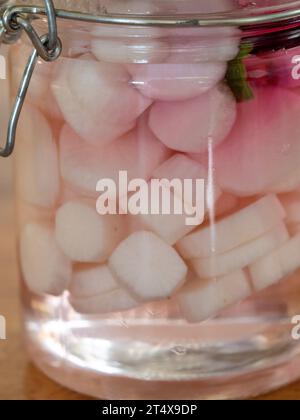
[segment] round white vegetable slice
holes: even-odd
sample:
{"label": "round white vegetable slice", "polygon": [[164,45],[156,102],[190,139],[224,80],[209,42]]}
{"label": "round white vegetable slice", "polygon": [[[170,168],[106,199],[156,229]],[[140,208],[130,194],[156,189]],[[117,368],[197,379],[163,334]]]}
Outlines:
{"label": "round white vegetable slice", "polygon": [[102,28],[97,29],[99,30],[94,31],[93,35],[97,37],[92,39],[92,52],[98,60],[113,63],[119,63],[123,64],[128,63],[161,63],[167,58],[170,52],[170,47],[168,43],[162,40],[151,38],[144,38],[142,34],[141,37],[139,37],[116,38],[112,33],[110,38],[103,37]]}
{"label": "round white vegetable slice", "polygon": [[[169,185],[168,181],[170,182],[174,180],[180,180],[183,186],[180,186],[178,192],[175,184],[174,193],[180,197],[184,196],[184,200],[187,205],[191,206],[195,205],[197,198],[195,193],[196,181],[204,181],[205,191],[206,196],[205,199],[205,204],[206,210],[211,208],[221,195],[221,191],[210,176],[206,168],[200,163],[182,154],[176,154],[155,169],[151,177],[157,179],[164,181],[166,180],[165,184],[167,188]],[[184,195],[184,183],[189,181],[192,180],[193,182],[192,200],[190,200],[189,194]],[[204,197],[200,197],[201,201]]]}
{"label": "round white vegetable slice", "polygon": [[288,224],[296,224],[300,223],[300,192],[296,191],[294,193],[286,194],[279,197],[282,204],[285,210],[286,214],[286,220]]}
{"label": "round white vegetable slice", "polygon": [[[200,164],[182,154],[176,154],[154,170],[151,181],[148,185],[150,192],[152,183],[157,180],[160,184],[160,214],[154,214],[151,207],[154,200],[153,193],[149,197],[147,214],[139,214],[137,217],[144,227],[155,233],[171,245],[175,244],[178,240],[188,234],[203,222],[205,212],[214,206],[214,202],[219,198],[221,192],[208,177],[206,169]],[[170,203],[170,211],[166,214],[162,214],[162,207],[167,208],[166,203]],[[137,201],[139,193],[136,193],[129,199]],[[174,212],[176,207],[178,213]]]}
{"label": "round white vegetable slice", "polygon": [[295,170],[283,179],[279,181],[274,185],[270,188],[269,187],[270,192],[273,192],[277,194],[288,193],[293,191],[294,190],[299,190],[300,186],[300,169],[298,168]]}
{"label": "round white vegetable slice", "polygon": [[71,260],[79,262],[104,262],[108,257],[118,243],[123,239],[125,232],[124,221],[124,217],[119,215],[99,215],[96,210],[96,204],[83,201],[71,201],[59,208],[56,214],[56,221],[55,232],[57,241],[62,250]]}
{"label": "round white vegetable slice", "polygon": [[[43,61],[42,59],[38,59],[34,72],[34,77],[31,79],[28,90],[27,97],[28,102],[40,109],[47,117],[57,120],[62,120],[62,114],[50,87],[51,82],[57,67],[57,63]],[[30,55],[32,51],[30,46],[28,47],[23,43],[22,45],[18,44],[10,47],[10,59],[13,64],[11,67],[12,75],[12,81],[14,86],[14,90],[16,90],[22,79],[24,70]]]}
{"label": "round white vegetable slice", "polygon": [[226,308],[245,299],[251,295],[252,291],[250,283],[244,271],[237,271],[226,276],[207,280],[195,280],[186,284],[180,291],[177,296],[178,301],[183,315],[186,320],[192,323],[200,322],[215,316],[221,311]]}
{"label": "round white vegetable slice", "polygon": [[249,268],[253,286],[254,286],[255,290],[259,291],[272,285],[277,283],[295,271],[300,267],[299,248],[300,250],[300,234],[295,236],[273,252],[253,263]]}
{"label": "round white vegetable slice", "polygon": [[244,268],[259,258],[270,253],[270,252],[279,247],[289,239],[289,233],[285,225],[281,223],[270,231],[265,234],[230,251],[220,255],[212,256],[208,258],[191,259],[191,265],[200,278],[207,278],[223,276],[228,274],[236,270]]}
{"label": "round white vegetable slice", "polygon": [[277,183],[284,181],[299,167],[300,163],[299,143],[300,129],[298,121],[300,97],[291,90],[271,87],[265,87],[254,90],[254,99],[242,102],[238,106],[238,113],[236,122],[227,140],[214,151],[214,164],[217,182],[223,190],[242,196],[249,196],[264,193],[273,190]]}
{"label": "round white vegetable slice", "polygon": [[65,32],[60,34],[62,42],[63,51],[62,52],[62,57],[74,58],[78,58],[82,56],[85,56],[89,54],[91,50],[91,33],[89,32],[81,31],[76,33],[71,31],[63,31]]}
{"label": "round white vegetable slice", "polygon": [[46,209],[42,207],[34,206],[23,201],[19,199],[16,206],[17,213],[18,225],[21,230],[29,223],[48,224],[52,223],[54,218],[54,213],[52,209]]}
{"label": "round white vegetable slice", "polygon": [[119,288],[106,293],[101,294],[81,299],[83,298],[70,297],[70,302],[75,311],[82,314],[105,314],[110,313],[127,311],[137,307],[140,304],[125,290]]}
{"label": "round white vegetable slice", "polygon": [[[161,195],[165,201],[170,203],[170,212],[167,214],[162,214],[162,206],[160,206],[160,214],[151,213],[151,195],[149,198],[149,206],[145,213],[141,213],[135,216],[130,216],[130,223],[133,228],[140,226],[144,229],[149,230],[157,235],[167,243],[170,245],[174,245],[179,240],[192,231],[204,221],[204,211],[198,215],[197,213],[191,214],[189,203],[188,206],[188,214],[184,206],[184,202],[169,189],[162,186],[161,189]],[[129,202],[139,202],[140,193],[136,193],[131,196]],[[180,209],[180,214],[175,214],[174,208]],[[187,222],[192,218],[192,223]]]}
{"label": "round white vegetable slice", "polygon": [[202,165],[194,160],[183,154],[178,153],[175,154],[161,165],[155,169],[152,175],[152,178],[165,179],[169,180],[178,179],[182,181],[186,179],[190,179],[194,180],[199,179],[207,179],[207,169]]}
{"label": "round white vegetable slice", "polygon": [[142,120],[134,130],[105,147],[94,147],[81,140],[79,136],[67,125],[62,129],[60,140],[60,157],[61,173],[66,183],[88,194],[93,196],[97,195],[96,187],[99,180],[108,178],[114,181],[118,186],[119,171],[127,171],[129,180],[136,178],[141,178],[147,181],[150,177],[154,169],[169,157],[170,153],[166,147],[159,142],[146,126]]}
{"label": "round white vegetable slice", "polygon": [[70,286],[69,290],[73,298],[84,298],[93,297],[96,295],[107,293],[119,288],[119,285],[112,274],[107,265],[92,265],[87,267],[85,266],[78,269],[74,272]]}
{"label": "round white vegetable slice", "polygon": [[135,126],[137,117],[142,114],[151,103],[149,99],[141,95],[134,87],[130,86],[130,76],[123,66],[82,59],[62,61],[58,75],[52,84],[52,90],[63,114],[65,119],[76,132],[90,144],[107,144],[129,131]]}
{"label": "round white vegetable slice", "polygon": [[160,140],[168,147],[174,150],[191,153],[200,153],[205,152],[223,141],[227,136],[232,128],[236,118],[236,104],[235,99],[229,88],[222,84],[195,98],[186,101],[170,102],[156,102],[151,109],[149,119],[149,126],[157,137]]}
{"label": "round white vegetable slice", "polygon": [[185,281],[187,272],[187,268],[184,262],[173,248],[165,243],[157,236],[150,232],[145,231],[141,231],[131,235],[118,246],[109,259],[109,266],[113,273],[122,284],[135,296],[140,300],[144,302],[168,298],[173,295],[177,289],[181,287]]}
{"label": "round white vegetable slice", "polygon": [[47,226],[32,223],[25,226],[21,233],[20,246],[20,250],[21,266],[25,281],[29,289],[33,292],[39,294],[48,294],[56,296],[60,296],[68,286],[71,279],[72,271],[71,261],[64,255],[57,245],[54,234],[51,228]]}
{"label": "round white vegetable slice", "polygon": [[82,191],[80,191],[65,185],[62,185],[59,201],[59,205],[65,204],[66,202],[71,201],[79,200],[83,198],[85,199],[89,198],[89,196],[82,193]]}
{"label": "round white vegetable slice", "polygon": [[221,220],[209,227],[201,228],[182,239],[177,243],[177,248],[182,256],[189,259],[210,257],[213,254],[218,255],[231,250],[262,235],[275,226],[285,217],[285,212],[278,198],[274,195],[269,195],[260,199],[254,203]]}
{"label": "round white vegetable slice", "polygon": [[144,95],[155,100],[168,101],[174,101],[185,100],[196,97],[202,94],[217,85],[224,78],[226,71],[228,65],[224,62],[186,63],[172,63],[172,57],[169,57],[167,63],[153,64],[137,64],[128,66],[129,71],[132,76],[132,84]]}
{"label": "round white vegetable slice", "polygon": [[60,187],[58,153],[56,144],[52,133],[51,128],[43,114],[37,109],[31,106],[27,106],[22,112],[18,129],[17,152],[17,162],[16,166],[17,174],[17,188],[18,192],[24,200],[32,204],[47,208],[53,208],[58,201]]}

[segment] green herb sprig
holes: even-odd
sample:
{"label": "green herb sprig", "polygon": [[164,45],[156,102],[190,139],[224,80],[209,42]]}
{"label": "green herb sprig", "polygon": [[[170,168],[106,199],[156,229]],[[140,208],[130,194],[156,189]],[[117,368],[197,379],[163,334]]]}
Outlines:
{"label": "green herb sprig", "polygon": [[253,91],[247,79],[247,70],[243,60],[250,54],[253,49],[253,45],[250,43],[241,44],[239,52],[237,56],[232,60],[228,63],[228,67],[226,75],[226,79],[227,83],[231,89],[238,102],[240,102],[248,100],[253,99],[254,95]]}

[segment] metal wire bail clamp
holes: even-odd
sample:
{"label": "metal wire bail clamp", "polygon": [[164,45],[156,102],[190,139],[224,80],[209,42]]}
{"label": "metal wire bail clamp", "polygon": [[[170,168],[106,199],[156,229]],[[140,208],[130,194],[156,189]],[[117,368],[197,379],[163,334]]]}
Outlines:
{"label": "metal wire bail clamp", "polygon": [[57,33],[57,27],[55,9],[52,0],[44,0],[48,24],[48,33],[40,37],[32,26],[30,17],[20,14],[16,14],[14,7],[6,9],[2,17],[2,41],[9,43],[18,38],[19,34],[24,30],[34,46],[34,49],[26,65],[10,117],[7,130],[6,143],[4,148],[0,147],[0,157],[7,157],[11,155],[14,149],[16,133],[19,119],[29,86],[38,58],[39,57],[46,61],[54,61],[61,55],[62,45]]}

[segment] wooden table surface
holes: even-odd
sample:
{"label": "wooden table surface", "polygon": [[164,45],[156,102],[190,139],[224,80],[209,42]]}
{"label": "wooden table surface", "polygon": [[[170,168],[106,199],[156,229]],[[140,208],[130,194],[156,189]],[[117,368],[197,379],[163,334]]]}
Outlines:
{"label": "wooden table surface", "polygon": [[[87,399],[86,397],[79,395],[60,386],[50,380],[31,365],[27,358],[23,348],[20,327],[20,318],[18,302],[18,275],[16,263],[15,247],[13,223],[13,209],[10,189],[5,183],[4,187],[1,183],[1,176],[2,172],[0,167],[0,314],[6,317],[7,325],[7,341],[0,340],[0,400],[78,400]],[[260,398],[270,400],[300,400],[300,382]]]}

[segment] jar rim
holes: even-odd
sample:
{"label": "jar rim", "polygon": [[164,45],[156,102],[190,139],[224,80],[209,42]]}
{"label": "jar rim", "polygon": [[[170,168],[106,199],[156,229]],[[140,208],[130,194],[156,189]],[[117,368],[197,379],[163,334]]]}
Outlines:
{"label": "jar rim", "polygon": [[[289,1],[274,6],[262,7],[249,7],[237,8],[236,10],[219,13],[192,13],[152,14],[121,13],[111,12],[102,7],[98,1],[98,11],[93,11],[88,8],[85,12],[74,6],[74,0],[54,0],[57,17],[62,19],[113,25],[133,26],[142,27],[140,26],[183,27],[217,27],[232,26],[244,28],[260,26],[267,26],[275,23],[291,21],[295,24],[300,22],[300,1]],[[36,15],[45,15],[44,0],[19,0],[17,5],[14,8],[16,12],[23,13],[30,13]],[[9,0],[8,3],[14,6],[15,0]],[[58,7],[64,4],[68,5],[67,9]],[[88,5],[92,2],[88,1],[84,3]],[[80,2],[75,3],[79,7]]]}
{"label": "jar rim", "polygon": [[[163,7],[160,8],[160,3],[163,4],[166,0],[155,0],[157,7],[154,13],[146,12],[144,13],[128,8],[126,13],[124,8],[120,14],[125,15],[149,16],[164,17],[168,16],[177,17],[189,15],[193,16],[197,15],[203,19],[212,19],[216,17],[225,19],[230,18],[234,18],[238,19],[269,14],[280,13],[285,13],[297,9],[300,11],[300,0],[282,0],[279,5],[277,0],[272,0],[264,1],[262,3],[245,0],[234,0],[236,6],[229,10],[217,10],[209,12],[204,12],[200,10],[202,6],[199,6],[199,11],[190,12],[186,11],[182,8],[178,9],[174,7],[171,12],[165,12]],[[72,12],[81,12],[97,16],[105,14],[117,14],[116,9],[111,10],[109,6],[114,4],[114,0],[109,3],[105,0],[53,0],[54,5],[57,9],[61,9]],[[33,6],[44,7],[44,0],[4,0],[2,2],[12,5]],[[171,4],[183,3],[188,4],[190,0],[167,0]],[[151,6],[151,0],[148,2]]]}

